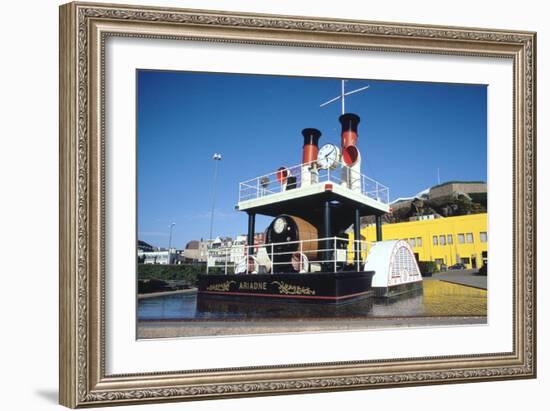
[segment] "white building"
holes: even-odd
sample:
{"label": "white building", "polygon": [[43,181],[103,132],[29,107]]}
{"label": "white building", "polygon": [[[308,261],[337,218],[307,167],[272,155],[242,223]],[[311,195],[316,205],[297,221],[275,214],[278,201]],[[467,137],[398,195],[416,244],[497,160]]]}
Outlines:
{"label": "white building", "polygon": [[169,249],[171,250],[151,251],[144,251],[138,250],[138,261],[139,261],[145,264],[174,264],[178,263],[178,256],[175,249]]}

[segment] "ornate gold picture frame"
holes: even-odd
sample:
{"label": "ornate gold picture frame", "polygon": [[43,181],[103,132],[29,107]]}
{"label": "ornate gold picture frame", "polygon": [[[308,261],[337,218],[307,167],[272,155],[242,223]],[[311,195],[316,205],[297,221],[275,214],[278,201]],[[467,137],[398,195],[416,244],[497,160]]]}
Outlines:
{"label": "ornate gold picture frame", "polygon": [[[536,376],[536,91],[536,33],[528,32],[322,19],[299,17],[84,3],[70,3],[60,7],[60,403],[70,408],[176,400],[190,400],[358,389],[528,378]],[[431,55],[470,56],[507,59],[513,62],[513,131],[513,268],[512,351],[480,354],[311,363],[279,364],[223,368],[128,374],[107,374],[105,365],[106,351],[105,209],[110,206],[105,200],[105,111],[106,85],[104,73],[106,55],[105,42],[112,37],[247,44],[264,47],[279,46],[363,50]]]}

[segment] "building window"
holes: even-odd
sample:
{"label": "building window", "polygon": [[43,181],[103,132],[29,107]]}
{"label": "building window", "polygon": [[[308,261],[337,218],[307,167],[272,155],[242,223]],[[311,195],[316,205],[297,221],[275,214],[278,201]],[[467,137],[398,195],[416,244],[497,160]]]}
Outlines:
{"label": "building window", "polygon": [[484,243],[487,242],[487,232],[480,232],[480,242]]}
{"label": "building window", "polygon": [[421,247],[422,245],[422,239],[423,238],[420,237],[416,238],[416,243],[418,247]]}
{"label": "building window", "polygon": [[439,238],[439,244],[442,245],[446,245],[446,239],[445,235],[440,235]]}
{"label": "building window", "polygon": [[449,244],[453,244],[453,238],[452,234],[448,234],[450,235],[447,235],[447,243]]}
{"label": "building window", "polygon": [[465,238],[463,233],[459,233],[461,234],[458,234],[458,243],[463,244],[465,242]]}
{"label": "building window", "polygon": [[438,245],[438,238],[437,236],[433,236],[433,245],[437,245],[436,246]]}
{"label": "building window", "polygon": [[471,233],[466,233],[466,242],[469,243],[473,243],[473,234]]}
{"label": "building window", "polygon": [[468,257],[465,258],[461,258],[461,263],[465,265],[469,265],[470,263],[470,258],[466,258]]}
{"label": "building window", "polygon": [[411,247],[416,247],[416,242],[414,238],[410,238],[408,241]]}

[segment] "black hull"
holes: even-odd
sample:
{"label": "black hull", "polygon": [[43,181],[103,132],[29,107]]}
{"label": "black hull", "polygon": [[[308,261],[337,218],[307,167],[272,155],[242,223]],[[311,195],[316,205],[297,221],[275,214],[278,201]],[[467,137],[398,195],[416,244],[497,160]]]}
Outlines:
{"label": "black hull", "polygon": [[290,273],[235,275],[199,275],[198,298],[216,296],[231,299],[263,300],[308,303],[339,304],[370,297],[374,295],[371,285],[374,272],[365,272],[318,273],[304,274]]}
{"label": "black hull", "polygon": [[197,311],[206,316],[215,317],[222,313],[228,317],[234,314],[241,318],[249,320],[260,319],[264,320],[269,319],[298,319],[303,320],[308,319],[363,318],[371,311],[375,300],[374,298],[363,298],[347,299],[341,302],[334,304],[303,302],[299,301],[257,297],[253,298],[247,297],[242,298],[203,294],[197,300]]}

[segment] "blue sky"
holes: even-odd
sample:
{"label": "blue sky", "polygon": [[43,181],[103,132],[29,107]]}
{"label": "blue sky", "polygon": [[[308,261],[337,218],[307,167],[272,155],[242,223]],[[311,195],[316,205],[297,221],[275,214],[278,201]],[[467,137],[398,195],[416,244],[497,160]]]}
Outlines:
{"label": "blue sky", "polygon": [[[214,169],[213,153],[220,152],[224,158],[219,162],[213,234],[234,236],[246,232],[247,215],[233,210],[238,198],[238,183],[275,170],[282,165],[290,166],[300,163],[303,140],[301,130],[310,126],[323,132],[319,144],[334,143],[339,145],[341,107],[339,102],[320,109],[318,105],[340,93],[340,79],[137,70],[137,172],[138,238],[158,247],[167,247],[170,223],[175,222],[172,245],[182,249],[190,239],[208,238]],[[348,80],[347,90],[369,85],[369,89],[346,98],[346,111],[358,114],[361,118],[359,129],[359,146],[362,156],[362,172],[390,187],[390,199],[412,195],[425,188],[437,184],[437,168],[442,182],[453,180],[487,180],[487,109],[486,86],[431,83],[365,80]],[[268,224],[270,218],[258,218],[256,227],[259,232]]]}

